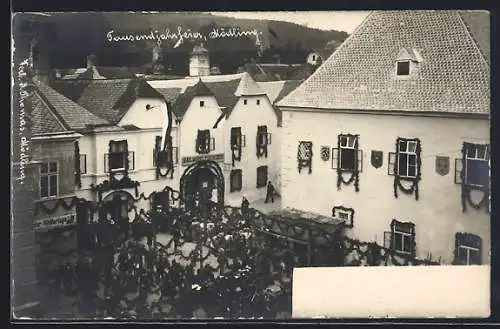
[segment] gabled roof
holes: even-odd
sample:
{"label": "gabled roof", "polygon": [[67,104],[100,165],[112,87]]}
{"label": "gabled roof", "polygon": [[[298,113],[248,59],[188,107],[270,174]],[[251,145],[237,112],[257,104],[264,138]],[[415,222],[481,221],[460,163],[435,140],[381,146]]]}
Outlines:
{"label": "gabled roof", "polygon": [[54,88],[56,88],[62,93],[68,93],[68,97],[74,99],[82,106],[87,109],[95,115],[108,121],[112,124],[118,123],[128,110],[135,100],[141,97],[164,99],[163,95],[150,86],[148,83],[141,79],[136,78],[134,79],[112,79],[68,81],[60,81],[53,84]]}
{"label": "gabled roof", "polygon": [[[490,68],[486,51],[489,38],[484,27],[489,20],[488,12],[434,11],[411,11],[384,11],[371,13],[365,20],[322,66],[294,91],[277,104],[281,107],[295,107],[350,110],[458,113],[490,114]],[[396,59],[402,48],[409,49],[416,49],[422,57],[422,62],[418,64],[415,74],[402,78],[395,76]]]}
{"label": "gabled roof", "polygon": [[212,92],[208,88],[200,79],[194,86],[190,86],[186,88],[185,92],[179,95],[172,108],[173,113],[178,117],[183,117],[190,105],[192,101],[195,97],[204,96],[214,96]]}
{"label": "gabled roof", "polygon": [[[51,111],[54,117],[56,117],[60,124],[68,130],[73,130],[77,131],[86,129],[88,125],[102,125],[109,124],[109,122],[95,115],[83,107],[58,92],[44,83],[39,81],[34,81],[35,91],[43,102]],[[37,113],[41,125],[40,128],[33,128],[42,130],[45,128],[53,129],[55,124],[53,121],[40,104]],[[45,122],[43,118],[50,120]]]}
{"label": "gabled roof", "polygon": [[32,122],[31,131],[33,135],[56,133],[60,133],[68,131],[68,130],[64,125],[50,109],[38,92],[34,92],[29,96],[29,101],[32,107]]}
{"label": "gabled roof", "polygon": [[176,101],[182,90],[182,88],[156,88],[157,91],[161,94],[162,94],[166,101],[169,102],[173,103]]}
{"label": "gabled roof", "polygon": [[265,93],[251,77],[248,73],[244,73],[242,77],[238,87],[234,93],[238,96],[253,96],[264,95]]}
{"label": "gabled roof", "polygon": [[207,82],[206,85],[212,92],[216,98],[218,103],[220,107],[225,107],[224,112],[226,115],[226,117],[230,115],[239,98],[236,94],[236,91],[241,81],[240,79],[235,79],[227,81],[219,82]]}
{"label": "gabled roof", "polygon": [[260,87],[264,90],[274,109],[277,116],[278,122],[278,126],[281,126],[282,118],[282,113],[280,109],[274,104],[285,97],[304,81],[300,80],[288,80],[286,81],[282,81],[264,82],[258,83]]}

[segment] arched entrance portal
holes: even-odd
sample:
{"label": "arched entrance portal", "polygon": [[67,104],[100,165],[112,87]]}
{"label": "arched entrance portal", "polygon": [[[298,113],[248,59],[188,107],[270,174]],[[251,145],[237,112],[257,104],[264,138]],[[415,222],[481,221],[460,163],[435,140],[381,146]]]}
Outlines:
{"label": "arched entrance portal", "polygon": [[187,208],[193,207],[196,203],[196,198],[201,202],[211,201],[223,205],[224,203],[224,178],[223,173],[220,167],[216,162],[210,161],[199,161],[186,168],[180,180],[180,191],[186,207]]}

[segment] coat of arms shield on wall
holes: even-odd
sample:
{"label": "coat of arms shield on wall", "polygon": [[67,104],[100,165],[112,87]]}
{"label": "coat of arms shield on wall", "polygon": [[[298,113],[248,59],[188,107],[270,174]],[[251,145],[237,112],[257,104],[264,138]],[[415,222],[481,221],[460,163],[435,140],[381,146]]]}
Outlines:
{"label": "coat of arms shield on wall", "polygon": [[444,176],[448,174],[450,169],[450,159],[449,157],[441,156],[436,156],[436,171],[439,175]]}
{"label": "coat of arms shield on wall", "polygon": [[324,161],[328,161],[330,157],[330,147],[328,146],[321,146],[320,152],[321,156],[321,159]]}
{"label": "coat of arms shield on wall", "polygon": [[381,151],[372,150],[371,155],[371,163],[373,167],[378,169],[379,168],[382,166],[383,162],[383,152]]}

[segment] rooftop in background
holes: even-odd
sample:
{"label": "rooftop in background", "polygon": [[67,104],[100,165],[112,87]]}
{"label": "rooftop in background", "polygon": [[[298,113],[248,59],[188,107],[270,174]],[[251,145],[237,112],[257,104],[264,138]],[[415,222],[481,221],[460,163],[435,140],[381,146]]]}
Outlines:
{"label": "rooftop in background", "polygon": [[135,100],[140,97],[159,98],[163,99],[163,95],[150,86],[145,80],[135,78],[133,79],[109,79],[87,80],[60,80],[52,83],[52,87],[65,96],[91,112],[96,116],[104,119],[112,124],[117,124]]}
{"label": "rooftop in background", "polygon": [[54,133],[66,131],[80,131],[88,129],[88,125],[104,125],[109,124],[108,121],[95,115],[80,105],[66,97],[44,83],[39,81],[34,81],[35,91],[31,97],[34,103],[33,112],[33,123],[32,130],[33,134],[39,134]]}
{"label": "rooftop in background", "polygon": [[[490,63],[489,28],[490,18],[488,12],[482,11],[380,11],[371,14],[322,66],[294,91],[277,104],[281,107],[366,110],[376,111],[429,112],[488,115],[490,111]],[[397,58],[402,49],[416,49],[422,58],[422,62],[417,64],[415,74],[403,77],[396,76],[395,71]]]}

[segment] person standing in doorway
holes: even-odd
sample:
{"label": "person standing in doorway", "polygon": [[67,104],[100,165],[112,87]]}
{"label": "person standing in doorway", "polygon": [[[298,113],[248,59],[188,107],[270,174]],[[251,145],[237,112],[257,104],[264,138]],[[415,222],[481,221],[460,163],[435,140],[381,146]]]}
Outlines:
{"label": "person standing in doorway", "polygon": [[268,181],[267,187],[267,191],[266,196],[265,203],[269,203],[267,202],[271,201],[271,203],[274,203],[274,195],[275,191],[274,187],[271,182],[272,181]]}

